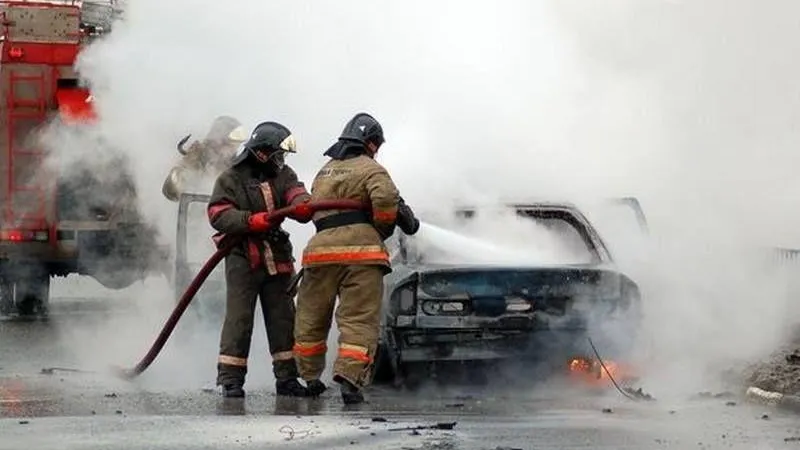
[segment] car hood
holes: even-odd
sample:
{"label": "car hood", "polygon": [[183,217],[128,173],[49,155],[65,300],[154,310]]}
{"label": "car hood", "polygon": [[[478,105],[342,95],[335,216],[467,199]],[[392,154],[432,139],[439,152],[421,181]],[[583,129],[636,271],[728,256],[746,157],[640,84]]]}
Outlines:
{"label": "car hood", "polygon": [[622,283],[627,283],[629,278],[610,265],[588,264],[574,265],[508,266],[484,265],[433,265],[414,267],[409,266],[402,268],[406,271],[397,274],[399,284],[415,278],[421,297],[444,298],[483,295],[499,295],[498,293],[520,292],[528,296],[578,295],[585,294],[595,296],[601,295],[615,296],[620,294]]}

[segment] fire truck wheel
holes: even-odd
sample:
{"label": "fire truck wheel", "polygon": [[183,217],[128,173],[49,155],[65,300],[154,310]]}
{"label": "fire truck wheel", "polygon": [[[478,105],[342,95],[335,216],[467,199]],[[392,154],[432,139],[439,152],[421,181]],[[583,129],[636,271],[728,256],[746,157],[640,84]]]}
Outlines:
{"label": "fire truck wheel", "polygon": [[21,316],[38,316],[42,318],[47,318],[49,311],[49,299],[50,277],[46,274],[37,274],[16,282],[16,295],[18,314]]}
{"label": "fire truck wheel", "polygon": [[5,316],[11,315],[14,311],[14,300],[13,283],[3,277],[4,278],[0,278],[0,315]]}

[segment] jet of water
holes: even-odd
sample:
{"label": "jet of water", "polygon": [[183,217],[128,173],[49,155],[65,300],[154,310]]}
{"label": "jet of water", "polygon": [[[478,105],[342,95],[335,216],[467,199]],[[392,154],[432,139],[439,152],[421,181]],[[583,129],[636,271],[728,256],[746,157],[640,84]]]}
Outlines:
{"label": "jet of water", "polygon": [[535,258],[529,252],[525,252],[498,245],[479,238],[464,235],[429,223],[421,222],[419,232],[416,236],[421,245],[420,251],[433,247],[448,254],[450,258],[463,262],[464,258],[476,263],[509,263],[518,264],[533,263]]}

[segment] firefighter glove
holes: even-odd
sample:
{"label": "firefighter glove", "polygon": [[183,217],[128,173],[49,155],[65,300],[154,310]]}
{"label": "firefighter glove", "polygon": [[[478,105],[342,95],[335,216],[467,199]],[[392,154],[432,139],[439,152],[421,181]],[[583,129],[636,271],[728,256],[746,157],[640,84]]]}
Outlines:
{"label": "firefighter glove", "polygon": [[310,204],[310,199],[296,205],[293,210],[289,215],[289,217],[301,223],[308,223],[312,218],[314,212]]}
{"label": "firefighter glove", "polygon": [[259,212],[251,215],[248,219],[248,224],[250,232],[265,232],[274,227],[277,224],[270,220],[269,214],[265,212]]}
{"label": "firefighter glove", "polygon": [[399,202],[397,220],[397,226],[407,235],[413,235],[420,229],[420,223],[409,206],[405,202],[401,197]]}

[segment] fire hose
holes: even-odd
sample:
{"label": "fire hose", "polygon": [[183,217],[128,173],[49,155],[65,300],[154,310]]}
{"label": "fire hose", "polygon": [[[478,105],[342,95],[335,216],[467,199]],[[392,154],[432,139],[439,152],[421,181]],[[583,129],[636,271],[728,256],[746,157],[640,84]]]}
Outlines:
{"label": "fire hose", "polygon": [[[117,367],[112,368],[118,376],[127,379],[136,378],[150,366],[161,351],[177,325],[181,317],[192,301],[208,277],[222,260],[238,245],[245,239],[247,235],[238,235],[224,239],[216,252],[211,255],[184,292],[157,337],[144,357],[132,368],[128,369]],[[364,204],[358,201],[350,200],[319,200],[279,209],[270,214],[270,219],[281,219],[291,215],[301,208],[307,208],[312,212],[335,209],[365,209]],[[296,285],[300,277],[300,272],[292,281],[292,285]]]}

